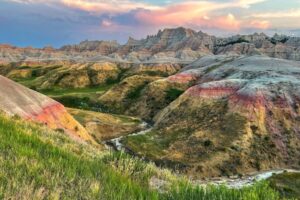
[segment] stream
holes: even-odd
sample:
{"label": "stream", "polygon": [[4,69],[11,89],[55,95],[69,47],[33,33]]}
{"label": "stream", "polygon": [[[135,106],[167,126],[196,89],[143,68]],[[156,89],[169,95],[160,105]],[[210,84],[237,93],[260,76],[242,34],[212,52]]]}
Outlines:
{"label": "stream", "polygon": [[[276,174],[281,174],[287,172],[293,172],[300,173],[300,170],[286,169],[277,169],[275,170],[271,170],[259,172],[249,173],[251,174],[244,175],[241,177],[236,176],[226,177],[210,178],[206,180],[193,180],[192,183],[198,185],[202,186],[213,185],[225,185],[230,188],[240,188],[252,185],[256,182],[259,181],[265,180],[271,177]],[[135,136],[140,135],[144,135],[151,131],[153,128],[152,126],[145,122],[144,122],[139,126],[143,130],[138,132],[116,138],[110,140],[105,142],[108,149],[109,148],[113,148],[117,151],[122,151],[122,150],[126,151],[126,147],[121,143],[121,140],[125,137]]]}
{"label": "stream", "polygon": [[228,177],[213,178],[206,180],[197,180],[191,181],[195,184],[203,186],[212,185],[225,185],[230,188],[234,188],[238,189],[244,187],[253,185],[255,182],[259,181],[266,180],[276,174],[281,174],[287,172],[291,172],[300,173],[300,170],[286,169],[279,169],[275,170],[271,170],[259,172],[257,172],[245,175],[242,177],[232,177],[226,178]]}
{"label": "stream", "polygon": [[144,135],[151,131],[154,128],[147,123],[146,122],[142,122],[139,127],[143,130],[142,131],[136,132],[125,136],[121,136],[110,140],[105,142],[107,146],[113,147],[116,151],[126,150],[124,146],[121,142],[121,140],[125,137],[135,136],[140,135]]}

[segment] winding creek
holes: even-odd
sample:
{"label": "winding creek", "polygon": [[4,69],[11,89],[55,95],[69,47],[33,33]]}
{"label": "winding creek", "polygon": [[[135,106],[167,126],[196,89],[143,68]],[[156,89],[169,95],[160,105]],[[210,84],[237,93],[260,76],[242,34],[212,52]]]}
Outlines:
{"label": "winding creek", "polygon": [[139,127],[141,128],[141,131],[130,134],[126,136],[122,136],[109,140],[105,142],[106,145],[112,147],[117,151],[126,150],[124,146],[121,142],[121,140],[125,137],[135,136],[140,135],[144,135],[151,131],[154,128],[151,125],[146,122],[142,122]]}
{"label": "winding creek", "polygon": [[[227,187],[234,188],[240,188],[253,185],[255,182],[269,179],[271,177],[276,174],[281,174],[287,172],[291,172],[300,173],[300,170],[288,169],[274,169],[276,170],[271,170],[259,172],[250,173],[242,176],[243,177],[236,176],[226,177],[210,178],[206,180],[192,180],[192,183],[198,185],[204,186],[204,187],[208,185],[226,185]],[[121,142],[124,137],[128,137],[140,135],[144,135],[150,132],[153,128],[150,124],[144,122],[139,126],[142,130],[138,132],[133,133],[126,136],[123,136],[112,139],[105,142],[106,146],[111,149],[112,148],[116,150],[117,151],[127,151],[126,147],[121,143]]]}
{"label": "winding creek", "polygon": [[275,170],[271,170],[259,172],[252,173],[245,175],[242,177],[237,177],[239,176],[227,178],[227,177],[214,178],[203,181],[204,180],[199,180],[191,181],[195,184],[202,185],[200,186],[213,185],[225,185],[230,188],[240,188],[253,185],[255,182],[269,179],[271,177],[276,174],[281,174],[287,172],[291,172],[300,173],[300,170],[286,169],[279,169]]}

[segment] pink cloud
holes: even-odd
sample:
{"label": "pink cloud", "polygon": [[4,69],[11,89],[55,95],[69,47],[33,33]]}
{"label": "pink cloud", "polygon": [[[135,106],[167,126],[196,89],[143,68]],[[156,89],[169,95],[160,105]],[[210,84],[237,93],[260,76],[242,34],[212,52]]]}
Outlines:
{"label": "pink cloud", "polygon": [[251,20],[249,23],[245,23],[247,24],[243,27],[248,28],[264,29],[267,29],[271,27],[271,25],[269,21],[265,20]]}
{"label": "pink cloud", "polygon": [[[114,16],[130,13],[130,17],[133,13],[133,20],[139,21],[141,25],[152,27],[175,26],[183,26],[209,28],[213,28],[237,31],[243,28],[250,28],[265,29],[270,27],[270,23],[265,20],[261,21],[254,17],[246,17],[239,14],[238,17],[230,13],[230,10],[234,8],[247,9],[252,5],[267,1],[265,0],[231,0],[223,2],[219,2],[206,0],[191,0],[183,1],[180,3],[170,3],[163,6],[159,6],[154,4],[139,2],[132,0],[56,0],[52,0],[52,2],[56,2],[63,6],[88,12],[98,15],[108,14],[112,20]],[[100,22],[102,28],[125,26],[127,24],[118,23],[120,24],[105,19]],[[28,3],[32,3],[51,2],[47,0],[7,0],[10,1]],[[227,9],[227,13],[223,12]]]}
{"label": "pink cloud", "polygon": [[189,1],[182,3],[175,4],[158,9],[154,10],[140,10],[135,14],[135,18],[143,24],[146,24],[154,26],[192,26],[208,28],[215,28],[227,30],[231,30],[236,31],[242,28],[252,28],[265,29],[270,26],[269,22],[265,20],[263,21],[253,20],[238,18],[231,13],[225,14],[217,14],[219,10],[230,8],[238,7],[243,8],[249,8],[253,4],[260,3],[266,0],[238,0],[236,1],[230,1],[226,3],[220,3],[205,1]]}
{"label": "pink cloud", "polygon": [[136,13],[135,18],[143,24],[153,25],[158,26],[182,26],[189,25],[200,26],[210,28],[217,28],[229,30],[238,30],[240,27],[240,21],[236,19],[236,17],[232,14],[212,16],[210,18],[209,13],[211,11],[217,9],[221,6],[225,5],[218,5],[213,3],[205,2],[199,2],[201,3],[193,2],[188,3],[180,4],[163,9],[151,11],[147,10],[141,10]]}
{"label": "pink cloud", "polygon": [[110,1],[104,0],[61,0],[62,3],[66,6],[77,9],[89,12],[100,14],[104,13],[113,14],[128,12],[135,9],[140,8],[152,9],[156,9],[158,7],[143,3],[133,2],[129,0],[108,0]]}
{"label": "pink cloud", "polygon": [[110,27],[115,24],[110,20],[106,19],[104,19],[103,21],[102,19],[101,26],[102,27]]}

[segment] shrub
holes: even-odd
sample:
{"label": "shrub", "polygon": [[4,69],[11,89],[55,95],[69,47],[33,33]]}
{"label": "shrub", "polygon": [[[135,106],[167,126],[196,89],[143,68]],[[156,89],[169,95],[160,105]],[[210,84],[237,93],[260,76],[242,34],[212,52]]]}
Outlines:
{"label": "shrub", "polygon": [[142,90],[146,87],[147,83],[146,83],[144,84],[143,84],[137,87],[132,90],[127,94],[127,98],[132,100],[137,99],[141,96],[141,94]]}
{"label": "shrub", "polygon": [[179,89],[173,88],[170,89],[166,91],[166,101],[167,99],[170,103],[171,102],[178,98],[184,91]]}

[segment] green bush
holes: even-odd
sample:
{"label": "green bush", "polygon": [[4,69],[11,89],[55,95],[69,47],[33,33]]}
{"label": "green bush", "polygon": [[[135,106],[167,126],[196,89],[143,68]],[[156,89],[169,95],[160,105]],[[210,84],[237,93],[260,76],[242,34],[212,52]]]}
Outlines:
{"label": "green bush", "polygon": [[60,96],[58,97],[54,97],[55,101],[56,100],[62,104],[67,107],[74,108],[76,108],[86,110],[90,110],[94,111],[107,113],[109,110],[106,106],[92,100],[88,97],[67,96]]}
{"label": "green bush", "polygon": [[168,102],[171,102],[178,98],[178,97],[185,91],[174,88],[172,88],[166,91],[166,97],[165,97]]}
{"label": "green bush", "polygon": [[146,87],[147,83],[140,85],[132,90],[127,94],[127,98],[133,100],[138,99],[141,95],[142,90]]}

